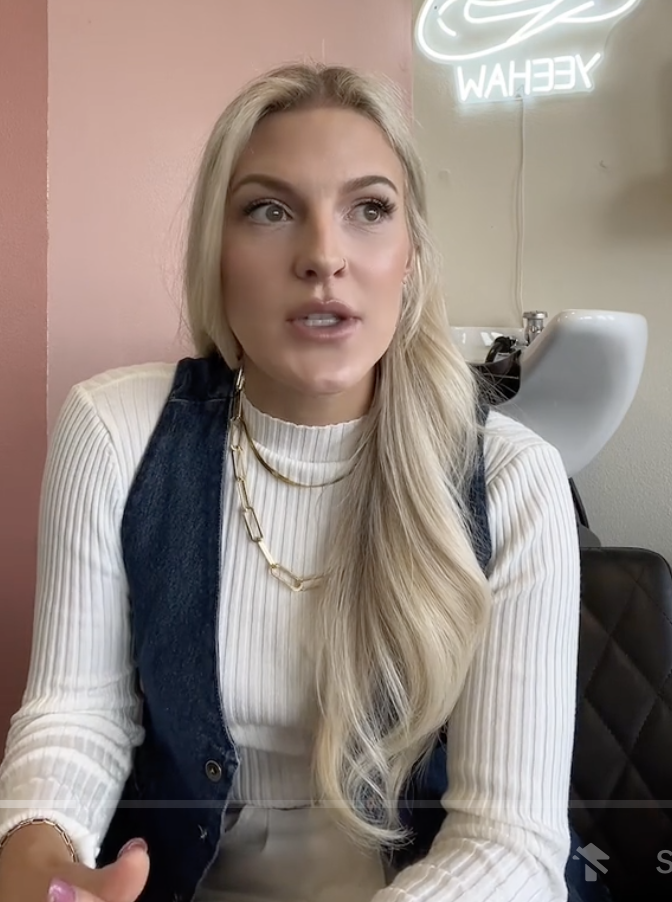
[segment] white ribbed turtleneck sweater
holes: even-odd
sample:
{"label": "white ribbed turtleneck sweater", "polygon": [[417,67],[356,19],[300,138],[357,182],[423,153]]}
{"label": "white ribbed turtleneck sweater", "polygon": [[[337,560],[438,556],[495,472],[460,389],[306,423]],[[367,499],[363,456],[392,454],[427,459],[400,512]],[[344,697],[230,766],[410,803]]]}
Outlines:
{"label": "white ribbed turtleneck sweater", "polygon": [[[223,706],[232,738],[241,751],[241,764],[233,790],[235,798],[263,805],[290,808],[309,804],[311,798],[310,761],[313,728],[317,715],[310,621],[313,591],[293,592],[270,574],[268,564],[259,549],[250,540],[245,527],[229,454],[223,513],[226,530],[222,568],[222,601],[220,612],[221,681]],[[266,462],[293,481],[312,486],[333,482],[322,488],[300,488],[289,485],[269,474],[255,458],[245,438],[242,442],[248,493],[273,558],[300,577],[323,573],[325,550],[334,509],[347,489],[347,480],[332,481],[348,472],[362,426],[361,421],[322,427],[296,426],[262,414],[244,399],[242,408],[251,437]]]}
{"label": "white ribbed turtleneck sweater", "polygon": [[[450,722],[448,817],[427,858],[402,872],[385,888],[378,856],[361,855],[331,824],[326,809],[303,807],[310,797],[310,749],[316,710],[309,627],[311,592],[293,594],[272,577],[257,547],[249,541],[240,515],[229,457],[225,501],[220,622],[221,687],[227,723],[243,759],[233,792],[247,806],[235,824],[228,818],[220,856],[198,892],[206,902],[368,902],[559,902],[566,899],[563,876],[568,849],[567,802],[573,733],[579,594],[577,538],[569,489],[559,454],[530,431],[497,413],[490,416],[485,446],[490,524],[494,551],[489,577],[494,597],[493,615]],[[133,749],[142,739],[139,701],[135,695],[125,578],[120,549],[120,521],[130,484],[173,381],[173,365],[146,365],[103,374],[72,390],[52,440],[43,491],[34,639],[29,679],[22,707],[13,720],[0,777],[0,836],[21,819],[39,814],[54,819],[70,833],[86,863],[92,864],[131,766]],[[346,483],[319,489],[294,489],[272,477],[247,453],[249,491],[274,558],[302,576],[320,572],[330,516]],[[280,471],[302,482],[324,482],[346,468],[362,424],[309,428],[279,422],[245,405],[250,430],[265,457]]]}
{"label": "white ribbed turtleneck sweater", "polygon": [[[361,854],[334,825],[327,809],[312,809],[311,748],[317,713],[311,631],[312,591],[294,593],[270,574],[267,561],[250,539],[240,514],[241,503],[228,454],[223,517],[226,528],[222,566],[222,602],[220,608],[221,685],[223,709],[231,735],[240,753],[240,765],[232,790],[232,798],[247,805],[241,814],[228,817],[221,852],[197,896],[198,902],[237,902],[287,898],[316,902],[366,902],[385,882],[379,856]],[[262,414],[243,398],[243,412],[251,438],[266,463],[292,480],[315,488],[292,487],[270,474],[257,460],[243,434],[241,443],[248,494],[273,558],[299,577],[323,573],[329,524],[347,486],[347,480],[333,481],[348,473],[363,421],[322,427],[297,426]]]}

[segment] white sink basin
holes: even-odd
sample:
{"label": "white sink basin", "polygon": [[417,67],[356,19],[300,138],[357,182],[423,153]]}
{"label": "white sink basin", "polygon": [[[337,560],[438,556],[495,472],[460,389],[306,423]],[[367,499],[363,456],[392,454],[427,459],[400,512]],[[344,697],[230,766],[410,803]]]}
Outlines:
{"label": "white sink basin", "polygon": [[[601,310],[566,310],[551,320],[541,334],[523,349],[520,359],[521,375],[519,391],[514,398],[497,406],[500,411],[528,426],[556,447],[562,456],[568,475],[573,477],[595,458],[619,427],[636,394],[644,367],[648,337],[647,320],[638,314]],[[489,346],[497,335],[512,335],[522,339],[523,329],[466,327],[452,329],[455,340],[469,362],[484,362]]]}

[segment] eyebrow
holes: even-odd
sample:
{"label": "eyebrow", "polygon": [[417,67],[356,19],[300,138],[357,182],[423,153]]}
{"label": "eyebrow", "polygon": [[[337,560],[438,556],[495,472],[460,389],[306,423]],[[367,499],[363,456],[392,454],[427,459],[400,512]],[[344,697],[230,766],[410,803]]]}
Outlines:
{"label": "eyebrow", "polygon": [[[269,175],[253,173],[245,176],[234,184],[231,189],[231,195],[247,184],[256,184],[269,189],[295,194],[295,190],[290,183],[278,178]],[[342,188],[343,193],[352,193],[376,185],[384,185],[399,195],[399,190],[392,180],[382,175],[373,174],[355,178],[345,182]]]}

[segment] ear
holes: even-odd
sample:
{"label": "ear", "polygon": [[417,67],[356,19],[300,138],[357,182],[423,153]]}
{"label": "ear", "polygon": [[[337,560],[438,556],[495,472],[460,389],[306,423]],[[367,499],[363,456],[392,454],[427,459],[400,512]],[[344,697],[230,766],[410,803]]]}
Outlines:
{"label": "ear", "polygon": [[415,251],[412,245],[409,248],[404,275],[404,281],[406,282],[410,276],[412,272],[414,264],[415,256]]}

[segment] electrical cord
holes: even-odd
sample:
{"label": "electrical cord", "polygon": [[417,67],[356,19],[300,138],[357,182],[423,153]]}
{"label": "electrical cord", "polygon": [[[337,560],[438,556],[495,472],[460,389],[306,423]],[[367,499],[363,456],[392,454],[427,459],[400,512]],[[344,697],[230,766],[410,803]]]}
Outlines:
{"label": "electrical cord", "polygon": [[515,264],[515,290],[517,310],[521,322],[525,311],[524,300],[524,259],[526,224],[525,219],[526,198],[525,194],[526,188],[525,172],[526,160],[526,131],[525,98],[521,94],[518,99],[520,106],[520,157],[515,188],[515,241],[516,245]]}

